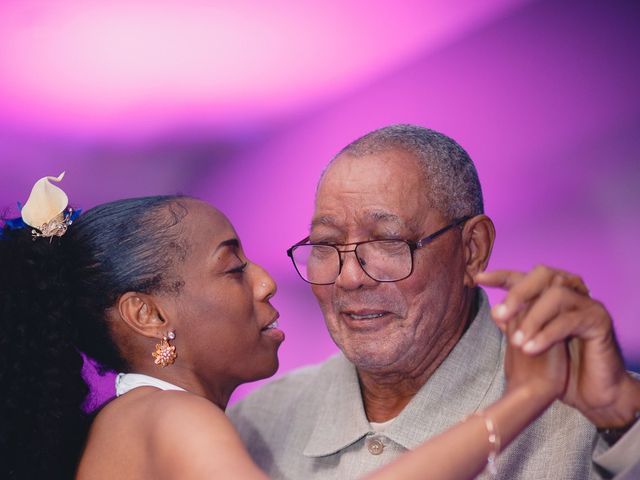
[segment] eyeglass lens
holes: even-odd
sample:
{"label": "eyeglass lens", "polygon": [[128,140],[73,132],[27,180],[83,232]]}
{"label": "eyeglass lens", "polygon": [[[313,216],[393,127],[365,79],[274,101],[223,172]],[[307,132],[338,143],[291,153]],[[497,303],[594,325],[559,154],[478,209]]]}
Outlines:
{"label": "eyeglass lens", "polygon": [[[358,244],[355,249],[355,253],[360,265],[367,275],[377,281],[395,281],[405,278],[412,272],[412,257],[409,245],[401,240],[379,240]],[[339,250],[335,246],[325,245],[298,245],[293,251],[293,257],[297,268],[302,277],[309,282],[319,284],[329,284],[335,282],[340,272],[341,262]],[[340,252],[344,255],[354,250],[344,250]]]}

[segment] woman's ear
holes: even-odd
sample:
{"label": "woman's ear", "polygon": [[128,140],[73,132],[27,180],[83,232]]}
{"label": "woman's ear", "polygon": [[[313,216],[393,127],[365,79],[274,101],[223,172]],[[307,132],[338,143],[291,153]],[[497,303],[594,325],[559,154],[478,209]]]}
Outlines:
{"label": "woman's ear", "polygon": [[117,305],[118,313],[125,324],[138,333],[144,336],[154,338],[162,338],[170,328],[166,321],[161,314],[153,298],[153,296],[136,292],[127,292],[119,298]]}
{"label": "woman's ear", "polygon": [[482,214],[473,217],[466,222],[463,231],[463,237],[466,267],[465,268],[464,285],[470,288],[475,287],[474,277],[478,273],[485,270],[488,264],[495,237],[495,228],[493,223],[488,216]]}

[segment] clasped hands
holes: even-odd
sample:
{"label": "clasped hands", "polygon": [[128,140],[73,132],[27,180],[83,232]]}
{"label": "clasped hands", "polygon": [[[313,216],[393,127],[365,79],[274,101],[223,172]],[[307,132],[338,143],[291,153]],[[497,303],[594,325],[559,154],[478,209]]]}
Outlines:
{"label": "clasped hands", "polygon": [[504,270],[480,273],[474,278],[478,285],[502,288],[507,292],[503,302],[493,307],[492,314],[497,324],[507,336],[510,346],[504,365],[509,381],[521,382],[529,369],[533,375],[546,380],[548,387],[557,389],[553,394],[567,404],[577,409],[599,428],[622,428],[634,422],[640,403],[640,382],[625,371],[623,358],[616,340],[611,317],[603,305],[590,297],[589,291],[580,277],[564,271],[544,266],[539,266],[526,273]]}

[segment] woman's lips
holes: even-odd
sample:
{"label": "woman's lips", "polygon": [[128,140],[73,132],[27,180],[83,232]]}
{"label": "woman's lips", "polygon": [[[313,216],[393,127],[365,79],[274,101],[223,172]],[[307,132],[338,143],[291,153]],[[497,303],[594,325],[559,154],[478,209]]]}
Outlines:
{"label": "woman's lips", "polygon": [[278,321],[276,320],[273,321],[262,329],[263,331],[266,330],[276,328],[278,327]]}
{"label": "woman's lips", "polygon": [[263,326],[261,330],[263,331],[268,329],[275,328],[278,326],[279,312],[275,312],[275,313],[271,319],[267,324]]}
{"label": "woman's lips", "polygon": [[261,330],[261,334],[269,337],[279,342],[283,341],[285,337],[284,332],[278,328],[278,324],[279,314],[276,314],[271,321],[271,322],[264,326]]}

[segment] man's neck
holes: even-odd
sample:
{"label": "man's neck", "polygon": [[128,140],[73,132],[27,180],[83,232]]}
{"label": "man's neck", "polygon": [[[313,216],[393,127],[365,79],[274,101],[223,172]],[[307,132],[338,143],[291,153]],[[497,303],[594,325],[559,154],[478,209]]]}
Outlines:
{"label": "man's neck", "polygon": [[368,419],[373,422],[385,422],[398,416],[439,367],[456,345],[476,315],[478,310],[477,294],[467,308],[464,316],[467,320],[459,323],[460,327],[446,340],[440,344],[440,348],[431,349],[426,357],[413,370],[400,372],[378,371],[365,370],[357,368],[364,408]]}

